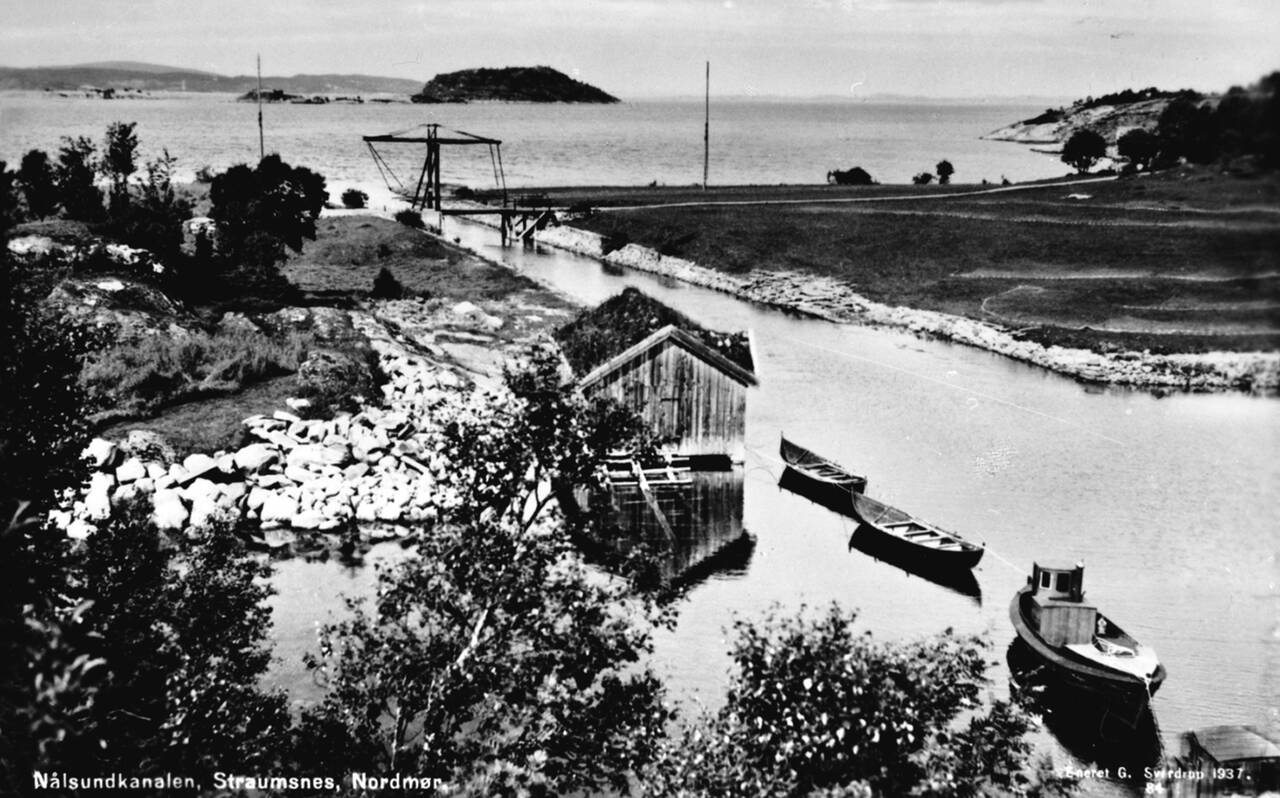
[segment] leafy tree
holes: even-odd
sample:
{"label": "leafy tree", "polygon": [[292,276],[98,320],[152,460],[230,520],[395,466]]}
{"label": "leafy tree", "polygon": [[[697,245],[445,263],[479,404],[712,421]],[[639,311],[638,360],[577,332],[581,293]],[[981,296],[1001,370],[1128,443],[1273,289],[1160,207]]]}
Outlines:
{"label": "leafy tree", "polygon": [[55,174],[59,198],[66,216],[72,219],[88,222],[99,222],[104,216],[101,194],[94,183],[96,171],[96,150],[91,140],[84,136],[76,138],[64,137]]}
{"label": "leafy tree", "polygon": [[1088,129],[1082,129],[1073,133],[1064,144],[1060,160],[1074,168],[1080,173],[1086,173],[1102,158],[1106,155],[1106,142],[1100,134]]}
{"label": "leafy tree", "polygon": [[264,157],[256,168],[237,165],[214,177],[210,187],[211,216],[218,224],[217,268],[225,283],[284,291],[287,285],[275,266],[286,257],[286,250],[301,251],[304,239],[315,239],[315,223],[327,197],[324,177],[303,167],[293,167],[274,154]]}
{"label": "leafy tree", "polygon": [[376,603],[368,611],[353,603],[353,619],[323,629],[320,651],[308,664],[329,685],[326,700],[304,717],[300,746],[340,768],[442,776],[475,794],[506,794],[519,788],[553,794],[626,788],[627,774],[650,759],[669,715],[660,702],[661,684],[638,660],[651,649],[649,621],[659,620],[660,609],[621,582],[588,573],[551,508],[550,481],[582,479],[636,424],[601,424],[613,414],[589,411],[558,373],[556,359],[544,350],[525,368],[509,372],[505,393],[455,400],[438,445],[451,466],[433,490],[451,509],[417,538],[418,555],[380,572]]}
{"label": "leafy tree", "polygon": [[944,159],[935,165],[935,170],[938,177],[939,184],[948,184],[952,175],[954,174],[954,167],[949,161]]}
{"label": "leafy tree", "polygon": [[58,202],[54,171],[47,154],[40,150],[33,149],[24,155],[17,176],[17,181],[26,204],[28,217],[39,219],[53,215],[56,211]]}
{"label": "leafy tree", "polygon": [[1128,131],[1119,138],[1117,142],[1118,154],[1132,163],[1144,169],[1148,169],[1159,151],[1159,140],[1154,134],[1142,128],[1135,128]]}
{"label": "leafy tree", "polygon": [[[854,616],[834,605],[817,617],[768,615],[762,622],[736,621],[732,656],[736,666],[723,709],[686,729],[640,777],[648,793],[655,795],[711,796],[726,795],[924,795],[1036,794],[1039,789],[1025,774],[1031,750],[1024,738],[1030,723],[1013,705],[997,701],[986,714],[975,714],[986,668],[980,640],[947,633],[915,642],[884,644],[853,630]],[[965,728],[955,728],[962,714],[973,717]]]}
{"label": "leafy tree", "polygon": [[928,172],[923,172],[916,175],[912,178],[914,184],[919,185],[926,185],[932,182],[934,175]]}
{"label": "leafy tree", "polygon": [[113,216],[126,214],[129,202],[128,180],[136,169],[135,157],[138,145],[138,141],[135,131],[136,123],[113,122],[108,126],[101,165],[101,169],[110,182],[110,209]]}

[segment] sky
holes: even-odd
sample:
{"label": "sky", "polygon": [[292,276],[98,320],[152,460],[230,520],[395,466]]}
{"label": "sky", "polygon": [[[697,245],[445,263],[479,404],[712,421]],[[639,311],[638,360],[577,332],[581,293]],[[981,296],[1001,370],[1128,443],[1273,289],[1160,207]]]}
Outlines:
{"label": "sky", "polygon": [[258,0],[6,0],[0,32],[0,66],[36,66],[122,60],[143,61],[229,74],[252,74],[256,54],[262,54],[264,74],[357,73],[427,80],[437,73],[477,67],[549,65],[624,98],[701,95],[706,60],[711,62],[711,92],[717,96],[837,96],[855,98],[887,94],[960,98],[1029,96],[1071,98],[1149,86],[1219,91],[1280,68],[1280,2],[1270,0]]}

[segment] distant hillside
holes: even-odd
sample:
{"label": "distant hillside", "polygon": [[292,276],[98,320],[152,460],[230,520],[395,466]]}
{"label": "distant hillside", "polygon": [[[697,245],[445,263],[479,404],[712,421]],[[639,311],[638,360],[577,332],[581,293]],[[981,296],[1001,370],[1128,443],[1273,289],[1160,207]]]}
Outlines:
{"label": "distant hillside", "polygon": [[[75,91],[83,88],[112,89],[119,91],[171,91],[244,93],[257,87],[257,76],[227,76],[206,72],[127,62],[27,68],[0,67],[0,90],[32,90]],[[264,89],[273,89],[292,94],[308,95],[323,94],[366,94],[383,93],[409,95],[419,88],[418,81],[396,78],[360,75],[320,74],[319,75],[263,76],[262,82]]]}
{"label": "distant hillside", "polygon": [[452,103],[489,100],[495,101],[594,103],[619,103],[617,98],[593,86],[576,80],[550,67],[538,66],[532,67],[480,68],[437,75],[411,98],[416,103]]}
{"label": "distant hillside", "polygon": [[1128,90],[1095,98],[1091,97],[1076,101],[1070,107],[1051,108],[1038,116],[1003,127],[982,137],[989,140],[1008,141],[1026,144],[1062,144],[1075,132],[1084,129],[1093,130],[1109,141],[1114,141],[1119,132],[1137,127],[1153,131],[1165,107],[1175,98],[1184,97],[1197,103],[1206,99],[1204,95],[1188,90],[1173,92],[1150,88],[1136,92]]}

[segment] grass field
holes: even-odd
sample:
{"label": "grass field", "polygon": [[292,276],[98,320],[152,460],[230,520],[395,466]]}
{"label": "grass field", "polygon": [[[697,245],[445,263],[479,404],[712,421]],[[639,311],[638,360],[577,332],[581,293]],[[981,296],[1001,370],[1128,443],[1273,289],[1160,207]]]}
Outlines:
{"label": "grass field", "polygon": [[[723,271],[790,270],[837,277],[875,301],[952,313],[1004,324],[1038,341],[1101,349],[1149,349],[1155,352],[1276,349],[1280,341],[1280,176],[1239,179],[1193,168],[1139,178],[964,196],[980,187],[747,187],[710,193],[708,200],[853,199],[857,202],[661,207],[601,211],[573,224],[608,235],[615,244],[631,241]],[[556,191],[555,201],[600,207],[662,202],[661,189]],[[690,189],[671,190],[671,202],[689,202]]]}

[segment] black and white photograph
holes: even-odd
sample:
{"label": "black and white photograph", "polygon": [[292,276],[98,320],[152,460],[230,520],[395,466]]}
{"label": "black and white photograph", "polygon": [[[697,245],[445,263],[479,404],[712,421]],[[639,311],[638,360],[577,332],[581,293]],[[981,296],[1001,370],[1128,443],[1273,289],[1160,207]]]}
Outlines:
{"label": "black and white photograph", "polygon": [[1266,0],[219,0],[7,0],[0,21],[0,796],[641,796],[645,798],[1191,798],[1280,794],[1280,5]]}

